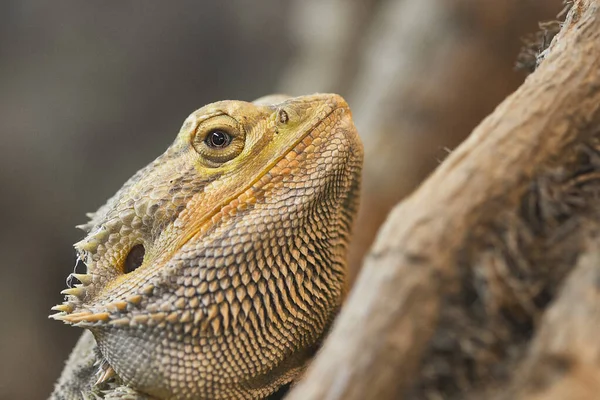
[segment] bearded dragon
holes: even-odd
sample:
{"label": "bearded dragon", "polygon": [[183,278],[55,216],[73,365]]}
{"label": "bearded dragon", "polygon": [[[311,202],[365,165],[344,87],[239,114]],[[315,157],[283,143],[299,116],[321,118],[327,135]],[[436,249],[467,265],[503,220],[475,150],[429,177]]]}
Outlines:
{"label": "bearded dragon", "polygon": [[261,399],[298,377],[314,353],[340,307],[346,290],[346,257],[353,221],[357,210],[363,152],[347,103],[338,95],[320,94],[293,98],[269,96],[253,102],[219,101],[197,110],[186,119],[174,143],[161,156],[133,176],[81,227],[89,234],[74,246],[88,272],[70,275],[79,282],[64,290],[65,302],[52,308],[58,312],[50,317],[86,330],[72,353],[50,399],[59,400],[89,398],[126,399]]}

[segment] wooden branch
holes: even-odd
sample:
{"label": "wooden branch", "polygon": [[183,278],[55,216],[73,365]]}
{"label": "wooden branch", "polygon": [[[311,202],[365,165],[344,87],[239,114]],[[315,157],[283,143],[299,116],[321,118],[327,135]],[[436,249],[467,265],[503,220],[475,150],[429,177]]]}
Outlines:
{"label": "wooden branch", "polygon": [[510,390],[504,390],[497,400],[560,400],[564,399],[579,400],[590,400],[598,398],[600,391],[600,341],[597,336],[600,330],[600,252],[597,247],[600,242],[597,237],[590,245],[589,253],[582,255],[575,270],[571,273],[560,295],[545,314],[540,328],[532,343],[529,354],[519,371],[515,376],[515,381]]}
{"label": "wooden branch", "polygon": [[[566,229],[565,220],[575,225],[584,219],[575,218],[588,209],[574,205],[567,209],[565,201],[554,203],[553,192],[547,189],[535,201],[533,214],[539,224],[526,219],[522,214],[533,187],[544,187],[540,179],[572,177],[582,158],[577,150],[581,144],[593,139],[600,124],[600,0],[582,0],[573,5],[564,27],[554,40],[545,60],[517,91],[501,104],[411,197],[395,208],[380,231],[346,304],[323,347],[302,381],[290,392],[289,399],[392,399],[402,392],[408,397],[423,385],[422,365],[435,350],[434,345],[458,331],[442,329],[454,327],[445,310],[450,310],[448,298],[467,309],[477,301],[490,306],[477,311],[483,321],[491,320],[495,311],[509,311],[512,318],[518,305],[528,319],[536,310],[530,311],[522,294],[532,292],[515,290],[515,304],[507,304],[502,290],[494,293],[491,278],[484,278],[485,290],[473,284],[473,301],[464,293],[465,275],[493,271],[498,276],[519,266],[519,247],[526,232],[534,243],[543,243],[562,232],[580,232]],[[536,247],[550,272],[582,251],[568,239],[564,241],[571,244],[560,262],[546,256],[543,245]],[[535,274],[542,264],[532,256],[530,263]],[[507,287],[515,286],[506,279],[501,283]],[[565,217],[558,212],[566,208]],[[496,303],[485,300],[489,295]]]}

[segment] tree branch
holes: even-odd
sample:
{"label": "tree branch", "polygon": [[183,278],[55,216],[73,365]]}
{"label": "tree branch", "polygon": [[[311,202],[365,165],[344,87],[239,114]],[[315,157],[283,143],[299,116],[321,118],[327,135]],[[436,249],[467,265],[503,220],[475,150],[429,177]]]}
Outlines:
{"label": "tree branch", "polygon": [[597,335],[600,330],[600,254],[598,250],[599,242],[597,238],[589,243],[589,252],[582,255],[575,269],[569,276],[558,298],[545,314],[538,332],[531,345],[529,353],[515,377],[511,390],[504,390],[497,400],[528,400],[541,399],[550,400],[573,399],[596,399],[600,390],[600,342]]}

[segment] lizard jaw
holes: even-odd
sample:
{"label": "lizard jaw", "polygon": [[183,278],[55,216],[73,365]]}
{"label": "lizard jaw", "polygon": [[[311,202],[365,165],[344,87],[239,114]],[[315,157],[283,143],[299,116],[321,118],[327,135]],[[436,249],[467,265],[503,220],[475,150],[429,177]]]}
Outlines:
{"label": "lizard jaw", "polygon": [[130,307],[138,305],[141,300],[141,295],[137,295],[129,296],[125,301],[115,301],[106,305],[103,311],[93,311],[89,309],[79,308],[75,308],[82,302],[82,297],[78,297],[74,292],[85,294],[85,290],[83,285],[76,285],[76,287],[64,290],[60,293],[67,294],[67,300],[61,304],[52,307],[53,310],[58,312],[49,316],[52,319],[62,321],[67,324],[84,328],[91,328],[100,326],[115,321],[112,312],[122,312],[126,310]]}
{"label": "lizard jaw", "polygon": [[81,282],[61,291],[61,294],[65,295],[64,303],[53,306],[51,310],[58,312],[48,317],[55,320],[62,321],[67,324],[83,327],[89,327],[99,322],[103,322],[109,319],[109,312],[95,312],[81,307],[91,286],[93,285],[94,275],[90,274],[85,274],[73,273],[69,276],[69,280],[72,277]]}

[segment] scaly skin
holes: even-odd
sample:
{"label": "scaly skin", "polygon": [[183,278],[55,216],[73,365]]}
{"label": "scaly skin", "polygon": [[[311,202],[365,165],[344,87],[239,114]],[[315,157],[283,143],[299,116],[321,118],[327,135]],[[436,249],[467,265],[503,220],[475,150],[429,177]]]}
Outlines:
{"label": "scaly skin", "polygon": [[90,233],[74,247],[87,267],[87,274],[73,274],[81,283],[64,291],[66,299],[51,317],[89,330],[75,349],[51,398],[72,399],[92,396],[127,399],[262,399],[297,377],[319,343],[341,305],[346,286],[346,253],[358,200],[362,150],[347,104],[337,95],[324,94],[292,98],[274,105],[282,96],[262,98],[253,103],[230,101],[212,103],[188,116],[174,143],[156,160],[137,173],[82,226]]}

